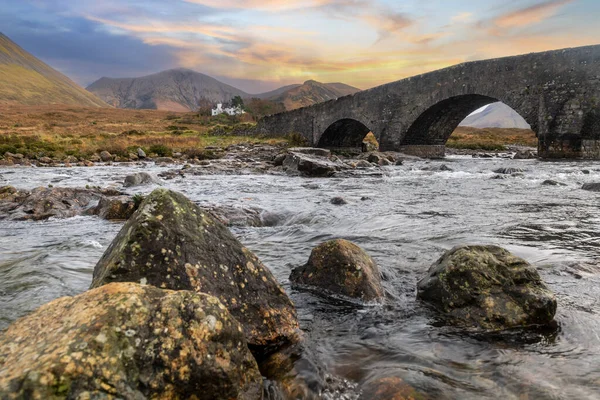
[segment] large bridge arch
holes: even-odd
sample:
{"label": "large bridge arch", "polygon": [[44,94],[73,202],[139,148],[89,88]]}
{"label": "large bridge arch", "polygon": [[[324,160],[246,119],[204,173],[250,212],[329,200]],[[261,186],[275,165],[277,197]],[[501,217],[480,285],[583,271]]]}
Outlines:
{"label": "large bridge arch", "polygon": [[[293,132],[302,134],[312,146],[319,145],[323,134],[336,122],[348,118],[359,121],[376,135],[382,150],[402,151],[408,146],[437,146],[441,148],[453,130],[469,113],[486,104],[496,101],[502,101],[522,116],[531,126],[538,138],[538,153],[545,158],[567,157],[600,159],[600,45],[597,45],[481,61],[470,62],[390,83],[324,103],[264,118],[256,126],[259,133],[277,136]],[[339,142],[344,131],[351,137],[358,136],[351,126],[340,123],[334,129]]]}

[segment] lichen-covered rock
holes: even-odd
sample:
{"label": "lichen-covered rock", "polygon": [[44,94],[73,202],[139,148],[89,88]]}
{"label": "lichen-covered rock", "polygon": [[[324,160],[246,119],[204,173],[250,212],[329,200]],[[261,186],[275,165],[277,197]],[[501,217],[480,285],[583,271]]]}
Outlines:
{"label": "lichen-covered rock", "polygon": [[294,306],[271,273],[254,254],[245,248],[224,225],[181,194],[164,189],[157,189],[147,196],[138,209],[128,220],[96,266],[93,275],[92,287],[97,287],[110,282],[121,281],[148,283],[157,287],[178,290],[191,290],[211,294],[217,297],[242,324],[248,341],[253,351],[260,353],[277,346],[296,340],[298,325]]}
{"label": "lichen-covered rock", "polygon": [[381,284],[381,277],[378,267],[371,257],[358,246],[346,240],[338,239],[323,243],[312,250],[308,263],[293,270],[289,279],[295,284],[307,285],[324,289],[331,293],[367,301],[379,300],[385,294]]}
{"label": "lichen-covered rock", "polygon": [[557,305],[555,297],[542,281],[537,270],[526,261],[497,246],[459,246],[445,253],[429,270],[428,275],[418,283],[418,298],[428,302],[444,313],[456,324],[493,330],[547,324],[553,320]]}
{"label": "lichen-covered rock", "polygon": [[114,283],[84,293],[75,297],[60,298],[41,307],[30,315],[18,320],[0,335],[0,398],[5,399],[191,399],[261,399],[262,381],[256,362],[249,351],[240,325],[214,296],[186,291],[171,291],[130,283]]}
{"label": "lichen-covered rock", "polygon": [[123,185],[125,187],[132,187],[144,185],[155,184],[160,184],[160,181],[155,177],[148,173],[144,172],[138,172],[125,177]]}

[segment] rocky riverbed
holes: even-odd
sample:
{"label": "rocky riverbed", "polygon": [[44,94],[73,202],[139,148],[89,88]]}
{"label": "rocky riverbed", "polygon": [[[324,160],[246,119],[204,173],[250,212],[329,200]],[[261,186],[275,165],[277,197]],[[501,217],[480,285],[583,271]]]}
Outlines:
{"label": "rocky riverbed", "polygon": [[[60,306],[77,307],[83,303],[111,305],[101,283],[87,293],[94,269],[103,254],[113,251],[124,223],[95,211],[102,204],[130,204],[134,211],[155,188],[177,190],[200,206],[199,210],[229,224],[235,236],[260,260],[260,268],[268,269],[295,306],[302,339],[299,346],[268,357],[249,346],[266,380],[260,383],[268,399],[289,396],[332,398],[518,398],[596,398],[599,394],[593,361],[600,355],[600,345],[594,332],[600,327],[600,314],[596,267],[600,246],[596,233],[600,214],[594,204],[598,194],[585,188],[600,180],[598,168],[591,162],[542,163],[534,160],[451,158],[436,163],[392,154],[371,154],[352,160],[298,150],[285,155],[273,150],[263,161],[236,159],[194,165],[146,162],[130,165],[104,164],[93,167],[0,168],[0,185],[13,187],[0,191],[1,228],[6,234],[0,238],[0,298],[5,305],[0,315],[1,329],[54,298],[84,294],[46,306],[48,315],[60,315]],[[494,272],[518,285],[502,294],[494,284],[482,283],[474,274],[451,292],[467,300],[475,283],[491,294],[478,311],[461,309],[420,294],[434,286],[430,279],[451,268],[457,256],[440,257],[450,248],[464,244],[490,244],[502,246],[525,260],[508,261],[507,268],[519,265],[519,273]],[[186,288],[172,286],[174,266],[164,266],[169,271],[125,280],[131,283],[102,283],[169,286],[158,290],[178,289],[177,296],[117,285],[110,293],[152,310],[159,299],[175,309],[180,296],[187,296]],[[230,354],[238,367],[225,382],[234,397],[251,398],[256,391],[256,371],[243,348],[228,348],[215,337],[203,354]],[[550,319],[521,319],[525,286],[533,288],[532,297],[547,296],[543,302]],[[34,324],[43,330],[43,314],[31,314],[4,333],[6,342],[44,340],[44,335],[28,338],[18,331]],[[250,305],[255,300],[243,297],[243,290],[233,297],[217,287],[209,293],[227,308],[235,320],[242,321],[231,304]],[[488,253],[466,251],[478,265],[496,268],[510,258],[491,247]],[[353,243],[336,245],[333,260],[347,259],[344,269],[331,262],[318,246],[338,237]],[[135,383],[125,370],[105,382],[115,387],[132,388]],[[19,366],[7,348],[16,351],[13,344],[1,351],[11,363],[10,376],[19,375]],[[126,339],[135,350],[135,340],[154,340],[128,325],[136,333]],[[511,297],[521,309],[491,306]],[[147,379],[169,388],[169,374]],[[343,275],[324,274],[319,283],[309,280],[328,268]],[[210,300],[197,298],[198,310],[208,310]],[[189,341],[177,345],[193,349],[203,344]],[[183,265],[184,276],[202,277]],[[125,347],[133,363],[143,360]],[[215,314],[215,321],[227,321],[232,317]],[[44,196],[57,199],[48,206],[41,200]],[[138,325],[145,325],[143,314],[135,315]],[[502,320],[511,321],[512,330],[498,324]],[[256,339],[242,326],[247,341]],[[49,342],[79,345],[47,337]],[[182,358],[172,359],[180,364],[194,365]],[[163,280],[151,283],[151,275]],[[183,396],[189,387],[181,384]],[[253,169],[262,162],[268,167]],[[558,185],[543,184],[550,179]]]}

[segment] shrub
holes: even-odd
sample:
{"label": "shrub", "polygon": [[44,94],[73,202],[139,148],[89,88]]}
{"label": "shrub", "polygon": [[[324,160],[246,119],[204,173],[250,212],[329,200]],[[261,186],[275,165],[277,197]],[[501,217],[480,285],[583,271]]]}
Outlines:
{"label": "shrub", "polygon": [[306,146],[308,143],[306,139],[301,134],[297,133],[291,133],[286,136],[286,139],[290,147],[299,147]]}
{"label": "shrub", "polygon": [[155,145],[151,145],[148,149],[149,153],[153,153],[161,157],[171,157],[173,153],[172,149],[164,145],[160,144],[153,144]]}

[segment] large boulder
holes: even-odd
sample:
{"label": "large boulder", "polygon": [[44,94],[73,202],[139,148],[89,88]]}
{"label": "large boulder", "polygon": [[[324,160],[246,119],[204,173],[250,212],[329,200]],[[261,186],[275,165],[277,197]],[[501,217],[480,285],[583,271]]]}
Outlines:
{"label": "large boulder", "polygon": [[459,325],[495,330],[533,325],[542,325],[550,323],[553,319],[557,305],[555,297],[542,281],[536,269],[526,261],[497,246],[459,246],[450,250],[431,266],[427,276],[418,283],[418,298],[431,304],[449,317],[451,321]]}
{"label": "large boulder", "polygon": [[109,152],[105,150],[101,152],[99,156],[102,161],[105,162],[113,161],[114,157],[114,156],[109,153]]}
{"label": "large boulder", "polygon": [[0,399],[145,399],[149,398],[258,399],[262,398],[262,380],[256,362],[249,351],[240,325],[217,299],[209,295],[187,291],[171,291],[130,283],[114,283],[84,293],[75,297],[64,297],[47,304],[11,325],[0,337]]}
{"label": "large boulder", "polygon": [[243,246],[224,225],[181,194],[164,189],[157,189],[148,196],[123,227],[95,267],[92,288],[116,281],[148,283],[157,287],[178,290],[191,290],[215,295],[241,323],[251,348],[258,353],[296,340],[298,327],[295,309],[291,301],[271,273],[254,254]]}
{"label": "large boulder", "polygon": [[330,176],[338,171],[350,168],[345,164],[338,161],[331,161],[327,158],[300,153],[291,152],[283,161],[283,168],[285,172],[298,173],[305,176],[322,177]]}
{"label": "large boulder", "polygon": [[358,246],[344,239],[338,239],[323,243],[313,249],[307,263],[303,266],[294,269],[289,278],[294,284],[305,285],[324,289],[330,293],[366,301],[380,300],[385,295],[381,283],[381,275],[376,264],[370,256]]}
{"label": "large boulder", "polygon": [[148,173],[144,172],[138,172],[125,177],[123,185],[125,187],[132,187],[144,185],[155,184],[160,184],[160,181],[155,177]]}

